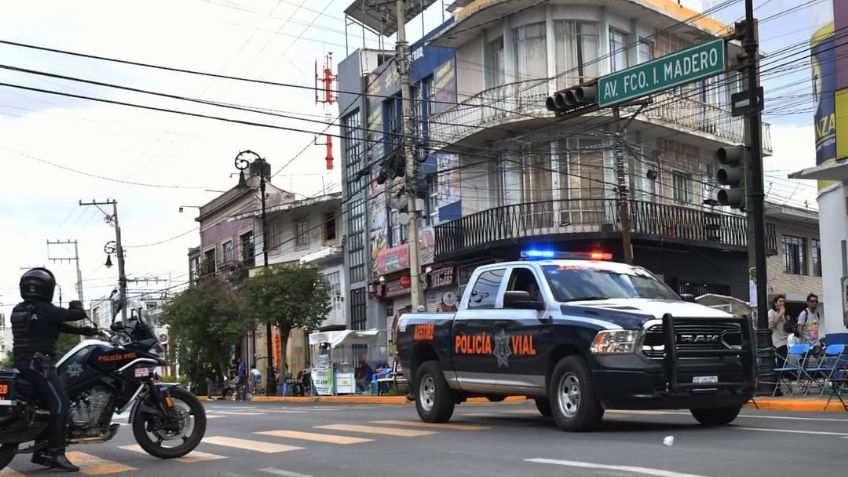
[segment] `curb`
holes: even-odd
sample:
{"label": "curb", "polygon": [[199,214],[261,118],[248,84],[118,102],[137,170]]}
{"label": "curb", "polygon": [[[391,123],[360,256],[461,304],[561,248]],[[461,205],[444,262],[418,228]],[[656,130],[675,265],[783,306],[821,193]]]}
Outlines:
{"label": "curb", "polygon": [[[250,402],[271,402],[294,403],[322,403],[345,404],[397,405],[406,404],[411,404],[412,402],[407,400],[405,396],[318,396],[296,397],[266,396],[254,396]],[[467,399],[467,403],[481,404],[491,402],[486,398],[482,398],[476,397]],[[509,396],[503,402],[522,402],[528,399],[523,396]],[[205,396],[196,396],[199,400],[204,401],[208,398]]]}
{"label": "curb", "polygon": [[746,403],[744,407],[763,410],[772,410],[798,412],[845,412],[846,410],[838,399],[829,402],[825,399],[797,399],[775,398],[756,398]]}

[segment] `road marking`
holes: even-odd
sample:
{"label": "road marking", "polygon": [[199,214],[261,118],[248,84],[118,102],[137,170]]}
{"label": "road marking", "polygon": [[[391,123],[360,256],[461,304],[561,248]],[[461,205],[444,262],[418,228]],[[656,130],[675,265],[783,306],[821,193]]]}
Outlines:
{"label": "road marking", "polygon": [[0,476],[7,477],[26,477],[25,475],[17,472],[12,469],[8,468],[5,469],[1,470],[0,471]]}
{"label": "road marking", "polygon": [[814,435],[833,436],[848,437],[848,433],[844,433],[821,431],[792,430],[788,429],[755,428],[749,427],[738,427],[734,426],[733,429],[767,432],[789,433],[794,434],[803,434]]}
{"label": "road marking", "polygon": [[456,423],[430,423],[418,421],[392,420],[378,420],[369,422],[379,424],[405,426],[426,428],[468,431],[478,431],[488,429],[490,427],[472,424]]}
{"label": "road marking", "polygon": [[526,459],[526,461],[531,462],[558,465],[572,467],[585,468],[601,470],[610,470],[641,474],[662,477],[705,477],[697,474],[681,473],[659,469],[631,466],[607,465],[588,462],[559,460],[539,458],[534,459]]}
{"label": "road marking", "polygon": [[296,439],[344,445],[364,443],[369,442],[373,442],[373,439],[360,438],[354,437],[337,435],[313,433],[299,431],[283,430],[274,430],[270,431],[254,432],[254,434]]}
{"label": "road marking", "polygon": [[222,436],[212,436],[203,438],[202,442],[217,445],[265,453],[277,453],[303,449],[300,447],[276,444],[258,441],[234,438]]}
{"label": "road marking", "polygon": [[313,477],[309,475],[293,472],[280,469],[270,468],[264,468],[262,469],[258,469],[262,472],[270,473],[271,474],[286,477]]}
{"label": "road marking", "polygon": [[406,429],[400,429],[383,427],[359,425],[337,424],[333,424],[329,425],[317,426],[315,428],[331,430],[366,433],[399,437],[417,437],[435,434],[431,431],[426,431]]}
{"label": "road marking", "polygon": [[86,453],[75,451],[66,453],[68,459],[80,467],[80,472],[87,475],[104,475],[129,471],[138,470],[130,466],[107,460]]}
{"label": "road marking", "polygon": [[[224,459],[228,457],[194,450],[190,453],[182,457],[174,459],[174,460],[185,463],[193,463]],[[121,449],[147,455],[147,452],[142,449],[139,445],[127,445],[118,447]]]}
{"label": "road marking", "polygon": [[223,415],[227,415],[248,416],[256,416],[263,415],[266,413],[262,412],[240,411],[223,411],[211,410],[207,412]]}

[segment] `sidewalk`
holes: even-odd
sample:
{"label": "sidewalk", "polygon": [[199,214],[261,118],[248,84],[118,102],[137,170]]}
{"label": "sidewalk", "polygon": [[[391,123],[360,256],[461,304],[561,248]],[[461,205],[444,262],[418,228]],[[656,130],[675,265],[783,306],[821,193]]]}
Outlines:
{"label": "sidewalk", "polygon": [[[793,412],[845,412],[845,409],[839,400],[835,398],[827,405],[827,399],[815,397],[758,397],[746,404],[745,408]],[[296,397],[264,396],[254,396],[252,402],[309,403],[356,404],[385,405],[392,405],[413,404],[403,396],[383,396],[352,395],[348,396],[318,396]],[[523,396],[511,396],[506,398],[505,402],[522,402],[528,399]],[[472,404],[489,403],[487,398],[471,398],[466,402]],[[198,396],[200,400],[205,400],[207,396]]]}

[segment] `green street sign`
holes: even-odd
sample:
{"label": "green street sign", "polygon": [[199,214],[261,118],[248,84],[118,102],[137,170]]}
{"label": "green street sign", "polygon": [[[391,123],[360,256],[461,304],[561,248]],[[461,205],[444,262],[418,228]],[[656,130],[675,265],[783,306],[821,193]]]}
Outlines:
{"label": "green street sign", "polygon": [[682,50],[642,64],[598,78],[598,103],[600,107],[607,107],[653,93],[672,88],[693,81],[725,72],[725,39],[718,39]]}

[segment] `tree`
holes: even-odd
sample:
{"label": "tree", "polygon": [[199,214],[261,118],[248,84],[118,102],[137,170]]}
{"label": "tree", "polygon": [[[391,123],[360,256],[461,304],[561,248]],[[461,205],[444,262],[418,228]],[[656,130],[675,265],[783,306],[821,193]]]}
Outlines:
{"label": "tree", "polygon": [[180,367],[193,383],[203,383],[205,376],[204,364],[210,363],[221,373],[226,372],[231,354],[231,348],[238,343],[251,324],[240,311],[235,293],[229,286],[214,276],[210,276],[201,279],[194,285],[178,295],[163,308],[162,321],[169,325],[170,348],[176,348]]}
{"label": "tree", "polygon": [[317,329],[331,309],[329,287],[315,268],[290,265],[280,265],[262,269],[257,275],[248,279],[242,290],[242,295],[248,317],[254,322],[264,324],[269,323],[279,328],[282,347],[280,371],[284,373],[287,341],[292,329],[302,329],[308,332]]}

